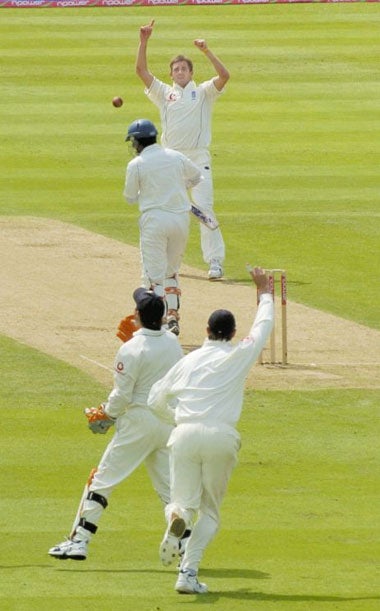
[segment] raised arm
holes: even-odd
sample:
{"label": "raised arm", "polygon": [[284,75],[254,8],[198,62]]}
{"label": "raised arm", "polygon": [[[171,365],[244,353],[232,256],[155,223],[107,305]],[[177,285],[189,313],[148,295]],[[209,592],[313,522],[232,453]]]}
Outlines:
{"label": "raised arm", "polygon": [[256,286],[259,295],[266,293],[270,293],[269,279],[266,273],[262,268],[258,267],[253,267],[247,264],[247,270]]}
{"label": "raised arm", "polygon": [[273,327],[274,321],[274,311],[273,296],[270,289],[269,279],[266,273],[262,268],[258,267],[253,268],[247,264],[247,269],[256,287],[259,300],[258,309],[252,326],[248,335],[254,340],[256,357],[257,358],[264,347]]}
{"label": "raised arm", "polygon": [[143,82],[148,89],[150,87],[154,78],[153,74],[149,71],[147,61],[147,47],[148,41],[152,33],[154,24],[154,19],[147,25],[140,27],[140,40],[137,53],[136,64],[136,73]]}
{"label": "raised arm", "polygon": [[198,49],[202,51],[209,60],[213,66],[218,76],[214,79],[214,83],[217,90],[221,91],[229,79],[230,77],[230,73],[224,65],[213,52],[209,49],[205,40],[203,39],[194,39],[194,44]]}

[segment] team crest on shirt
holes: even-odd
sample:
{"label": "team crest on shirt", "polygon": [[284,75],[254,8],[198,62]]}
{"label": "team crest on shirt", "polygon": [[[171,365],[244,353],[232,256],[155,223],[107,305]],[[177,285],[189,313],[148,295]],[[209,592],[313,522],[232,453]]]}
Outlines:
{"label": "team crest on shirt", "polygon": [[196,91],[194,90],[192,90],[191,95],[191,99],[194,100],[196,99]]}
{"label": "team crest on shirt", "polygon": [[117,371],[119,371],[119,372],[123,371],[124,367],[124,366],[122,362],[118,362],[116,366]]}

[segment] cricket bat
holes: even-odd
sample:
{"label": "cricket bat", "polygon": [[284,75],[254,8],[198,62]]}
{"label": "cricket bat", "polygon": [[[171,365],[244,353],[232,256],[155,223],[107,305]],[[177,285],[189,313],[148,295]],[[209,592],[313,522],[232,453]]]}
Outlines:
{"label": "cricket bat", "polygon": [[210,229],[213,230],[217,229],[219,226],[219,224],[215,217],[206,214],[193,204],[191,206],[191,211],[192,213],[196,218]]}

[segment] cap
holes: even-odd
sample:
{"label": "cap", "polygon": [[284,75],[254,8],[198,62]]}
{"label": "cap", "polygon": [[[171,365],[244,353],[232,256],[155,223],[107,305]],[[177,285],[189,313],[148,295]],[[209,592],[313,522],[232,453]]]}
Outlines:
{"label": "cap", "polygon": [[208,326],[212,335],[217,338],[222,339],[230,339],[231,336],[236,327],[236,322],[234,316],[229,310],[220,309],[213,312],[210,316],[208,322]]}
{"label": "cap", "polygon": [[133,294],[133,298],[136,304],[136,308],[140,315],[140,320],[145,327],[153,329],[161,329],[161,321],[164,314],[165,308],[163,299],[162,299],[151,290],[148,290],[143,287],[138,287]]}

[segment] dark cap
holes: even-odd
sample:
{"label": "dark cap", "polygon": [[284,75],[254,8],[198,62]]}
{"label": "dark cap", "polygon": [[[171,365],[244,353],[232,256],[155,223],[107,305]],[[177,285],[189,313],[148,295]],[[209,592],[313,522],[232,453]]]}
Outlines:
{"label": "dark cap", "polygon": [[210,316],[208,321],[208,325],[210,332],[214,339],[225,339],[229,340],[236,328],[236,324],[235,319],[233,315],[229,310],[220,309],[213,312]]}
{"label": "dark cap", "polygon": [[161,321],[164,314],[165,308],[163,299],[156,295],[152,290],[148,290],[143,287],[138,287],[133,294],[133,298],[136,304],[136,308],[140,315],[140,320],[144,327],[156,330],[161,328]]}

